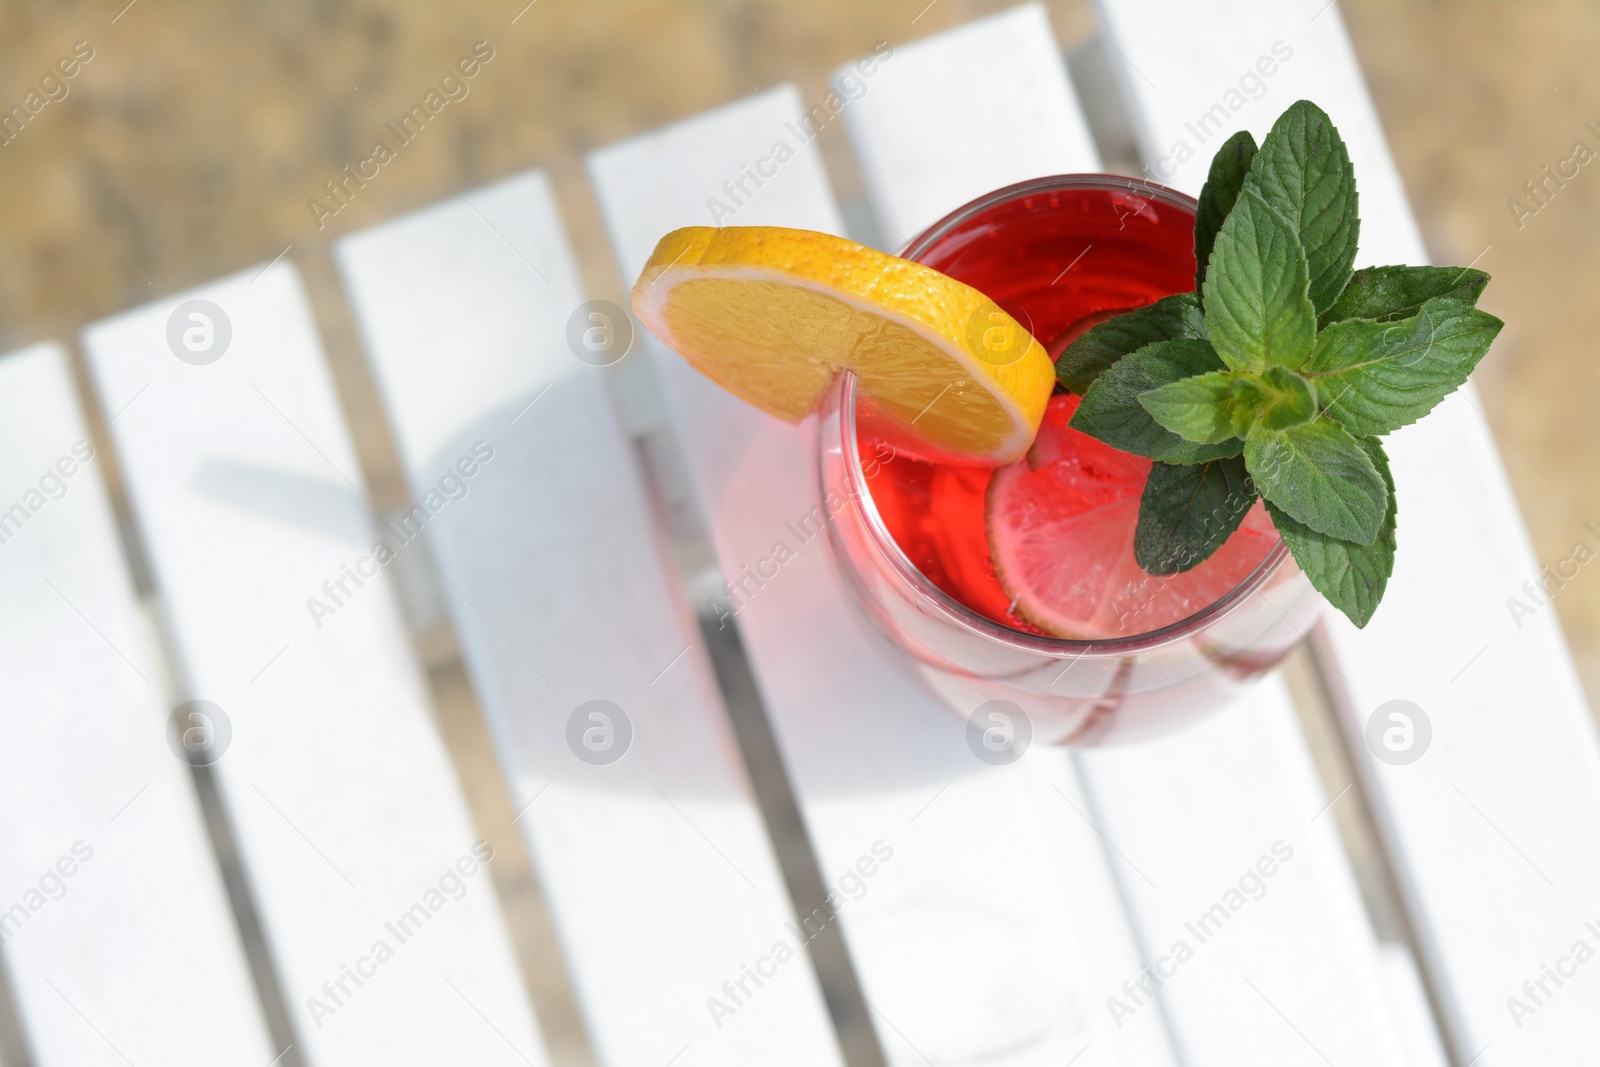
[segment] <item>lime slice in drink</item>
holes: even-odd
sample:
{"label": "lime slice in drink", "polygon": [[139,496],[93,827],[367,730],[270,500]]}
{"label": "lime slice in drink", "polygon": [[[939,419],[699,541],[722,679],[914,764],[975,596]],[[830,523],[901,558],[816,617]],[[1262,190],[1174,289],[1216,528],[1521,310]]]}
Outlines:
{"label": "lime slice in drink", "polygon": [[1067,426],[1080,398],[1072,395],[1052,396],[1029,457],[995,472],[987,491],[986,518],[992,562],[1016,613],[1050,635],[1077,640],[1101,640],[1147,633],[1171,625],[1214,603],[1248,577],[1277,543],[1279,537],[1258,500],[1237,530],[1214,555],[1188,572],[1164,577],[1149,576],[1134,560],[1134,537],[1141,496],[1152,461],[1122,452]]}

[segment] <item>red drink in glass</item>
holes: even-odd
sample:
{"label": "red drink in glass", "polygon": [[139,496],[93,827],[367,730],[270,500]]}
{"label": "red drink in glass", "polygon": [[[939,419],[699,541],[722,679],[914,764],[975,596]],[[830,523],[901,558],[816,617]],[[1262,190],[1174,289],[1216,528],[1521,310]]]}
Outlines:
{"label": "red drink in glass", "polygon": [[[1218,554],[1187,573],[1155,579],[1132,563],[1133,531],[1148,461],[1064,428],[1077,398],[1055,396],[1031,460],[998,472],[921,455],[914,440],[857,399],[853,379],[845,374],[823,409],[820,429],[822,489],[830,501],[830,533],[843,573],[881,629],[915,657],[961,712],[984,700],[1010,700],[1030,717],[1037,738],[1082,744],[1149,734],[1214,706],[1287,654],[1314,616],[1317,600],[1257,504]],[[1194,287],[1194,200],[1151,183],[1108,175],[1042,179],[1001,190],[960,209],[922,234],[902,254],[980,289],[1056,355],[1090,325]],[[997,478],[1046,503],[1051,525],[1038,548],[1043,557],[1059,548],[1065,561],[1053,581],[1031,589],[1074,625],[1020,613],[992,558],[986,508],[1000,496],[989,491]],[[1025,499],[1023,513],[1044,512]]]}
{"label": "red drink in glass", "polygon": [[[994,471],[914,457],[890,427],[859,426],[862,451],[880,461],[869,465],[868,486],[879,513],[899,548],[935,585],[974,611],[1021,631],[1082,639],[1133,636],[1179,622],[1231,590],[1263,561],[1279,540],[1259,503],[1219,554],[1187,573],[1159,578],[1145,573],[1132,558],[1133,531],[1149,462],[1065,427],[1078,398],[1061,395],[1054,399],[1027,469],[1001,475],[1000,488],[1016,485],[1017,511],[1035,515],[1051,504],[1049,527],[1039,530],[1039,557],[1060,550],[1055,583],[1044,591],[1057,599],[1055,615],[1030,617],[997,573],[987,519],[1003,497],[991,493]],[[1135,190],[1099,187],[1048,190],[1004,201],[909,249],[907,255],[983,292],[1031,331],[1054,358],[1083,331],[1109,317],[1194,288],[1193,214],[1176,205],[1157,202]]]}

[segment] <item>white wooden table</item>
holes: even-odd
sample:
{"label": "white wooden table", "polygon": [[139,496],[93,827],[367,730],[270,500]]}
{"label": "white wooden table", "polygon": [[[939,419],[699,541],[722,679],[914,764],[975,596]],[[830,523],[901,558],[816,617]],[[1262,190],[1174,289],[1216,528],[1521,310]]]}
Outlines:
{"label": "white wooden table", "polygon": [[[814,426],[782,426],[731,399],[643,335],[615,367],[578,360],[568,334],[584,293],[546,175],[530,170],[342,240],[336,257],[417,506],[401,516],[375,517],[296,267],[284,260],[129,310],[83,331],[93,395],[79,396],[62,346],[40,343],[0,363],[0,905],[5,1066],[550,1063],[487,869],[492,863],[440,736],[397,588],[398,574],[432,574],[490,729],[596,1061],[606,1067],[778,1064],[1216,1065],[1556,1065],[1592,1062],[1600,1034],[1600,967],[1572,962],[1576,941],[1600,949],[1600,747],[1551,611],[1509,627],[1501,601],[1538,568],[1471,389],[1389,441],[1406,508],[1399,565],[1384,609],[1364,633],[1332,617],[1312,636],[1354,781],[1324,784],[1283,681],[1275,675],[1202,724],[1151,744],[1081,753],[1038,747],[1005,768],[972,757],[961,720],[863,623],[818,539],[722,629],[704,601],[814,503]],[[802,118],[818,104],[783,85],[593,154],[589,168],[621,277],[631,279],[667,229],[711,222],[708,205],[783,140],[791,151],[719,221],[844,231],[891,249],[972,196],[1028,177],[1099,170],[1107,131],[1124,122],[1150,176],[1194,194],[1203,180],[1213,122],[1262,134],[1287,103],[1308,96],[1327,108],[1350,144],[1362,193],[1364,263],[1426,260],[1338,11],[1319,0],[1101,0],[1098,37],[1067,68],[1041,6],[1026,5],[842,68],[834,84],[865,188],[832,180]],[[1369,809],[1410,937],[1378,940],[1329,810],[1341,803]],[[1413,764],[1379,762],[1363,741],[1370,714],[1396,698],[1425,708],[1433,739]],[[779,857],[769,827],[791,801],[806,845]],[[104,487],[109,462],[126,480],[132,524],[119,527]],[[840,1043],[855,1010],[871,1020],[865,1040]]]}

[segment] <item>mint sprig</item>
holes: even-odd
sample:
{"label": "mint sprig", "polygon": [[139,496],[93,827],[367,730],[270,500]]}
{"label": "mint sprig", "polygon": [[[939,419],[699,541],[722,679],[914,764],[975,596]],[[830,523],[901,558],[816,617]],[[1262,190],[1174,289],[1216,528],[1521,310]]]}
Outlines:
{"label": "mint sprig", "polygon": [[1463,267],[1385,266],[1353,271],[1359,228],[1356,184],[1347,149],[1328,116],[1309,101],[1298,101],[1282,115],[1259,147],[1246,131],[1229,138],[1213,161],[1196,218],[1196,292],[1174,296],[1095,326],[1067,347],[1056,363],[1061,386],[1083,397],[1070,425],[1116,447],[1156,460],[1146,485],[1135,535],[1135,559],[1151,575],[1179,574],[1206,560],[1230,536],[1259,495],[1297,563],[1318,590],[1360,627],[1370,621],[1393,570],[1397,510],[1392,475],[1379,438],[1424,416],[1466,380],[1504,324],[1475,307],[1489,276]]}

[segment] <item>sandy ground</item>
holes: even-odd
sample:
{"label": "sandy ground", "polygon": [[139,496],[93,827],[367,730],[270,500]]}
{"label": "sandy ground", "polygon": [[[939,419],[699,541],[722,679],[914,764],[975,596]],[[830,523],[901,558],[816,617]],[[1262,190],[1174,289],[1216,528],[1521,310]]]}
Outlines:
{"label": "sandy ground", "polygon": [[[584,152],[788,79],[820,97],[830,70],[882,40],[905,41],[1010,5],[1010,0],[816,0],[541,0],[510,22],[525,0],[461,3],[283,0],[274,3],[63,0],[0,5],[0,102],[9,107],[81,39],[94,50],[68,88],[0,156],[0,351],[45,338],[71,340],[82,325],[132,305],[288,254],[306,275],[368,479],[380,507],[399,505],[404,494],[397,464],[328,255],[332,238],[450,196],[450,181],[466,188],[538,164],[552,173],[587,285],[598,296],[622,293],[581,166]],[[1600,366],[1591,355],[1600,317],[1600,169],[1586,169],[1534,216],[1515,220],[1506,203],[1581,138],[1600,148],[1586,121],[1600,122],[1600,6],[1585,0],[1345,0],[1341,3],[1425,235],[1438,262],[1479,262],[1496,277],[1483,303],[1510,324],[1477,379],[1541,563],[1559,560],[1599,514]],[[495,51],[465,98],[321,229],[305,204],[340,167],[363,156],[377,131],[482,39]],[[503,855],[522,855],[475,706],[446,634],[423,635],[444,725],[465,777],[477,816]],[[559,1062],[587,1060],[526,859],[503,865],[501,892]],[[1592,703],[1600,703],[1600,567],[1583,569],[1555,601]],[[1050,7],[1060,42],[1068,48],[1092,34],[1087,2],[1052,0]],[[855,174],[840,131],[829,127],[821,141],[836,176]]]}

